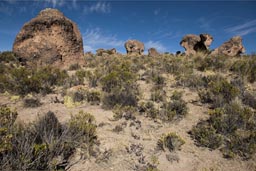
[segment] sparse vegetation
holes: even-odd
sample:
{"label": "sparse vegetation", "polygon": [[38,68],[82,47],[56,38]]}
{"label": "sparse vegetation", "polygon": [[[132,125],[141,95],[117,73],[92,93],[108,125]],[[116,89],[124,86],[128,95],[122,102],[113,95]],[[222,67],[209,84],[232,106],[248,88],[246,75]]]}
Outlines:
{"label": "sparse vegetation", "polygon": [[250,158],[252,154],[256,153],[255,143],[256,145],[255,132],[256,121],[255,112],[248,108],[243,106],[241,103],[235,101],[226,105],[222,108],[216,108],[210,112],[210,118],[207,120],[199,123],[192,129],[191,133],[192,137],[196,140],[197,144],[213,149],[220,148],[218,147],[225,146],[221,149],[225,157],[231,157],[233,158],[236,154],[246,159]]}
{"label": "sparse vegetation", "polygon": [[2,93],[6,91],[16,94],[23,95],[25,95],[29,93],[41,93],[45,94],[49,93],[53,91],[53,86],[59,86],[64,84],[65,80],[68,76],[66,72],[61,70],[48,67],[43,68],[39,69],[29,69],[22,67],[17,67],[19,68],[13,67],[15,68],[7,68],[9,72],[5,72],[0,78],[0,86],[1,90],[0,90]]}
{"label": "sparse vegetation", "polygon": [[172,121],[174,119],[178,119],[183,117],[187,114],[188,110],[187,105],[186,107],[186,103],[182,98],[182,94],[181,92],[177,92],[175,91],[171,97],[171,102],[169,102],[163,103],[162,109],[160,113],[161,116],[160,117],[164,120]]}
{"label": "sparse vegetation", "polygon": [[225,79],[221,77],[217,76],[212,76],[214,77],[210,77],[206,78],[206,89],[199,90],[199,96],[202,102],[205,103],[211,103],[213,108],[220,107],[221,107],[225,104],[226,104],[230,102],[236,97],[240,94],[240,93],[239,89],[230,83]]}
{"label": "sparse vegetation", "polygon": [[[85,109],[97,113],[95,117],[102,117],[107,120],[100,118],[99,130],[106,134],[106,130],[112,134],[118,139],[122,136],[132,136],[124,138],[134,143],[139,140],[144,146],[147,141],[154,145],[157,143],[158,148],[167,152],[155,151],[158,153],[148,156],[148,149],[141,146],[134,146],[132,152],[135,163],[134,170],[157,170],[158,166],[163,164],[158,155],[166,155],[167,160],[174,164],[183,158],[176,150],[186,151],[187,145],[182,146],[185,142],[181,137],[172,132],[162,135],[157,141],[154,137],[160,137],[164,128],[174,128],[189,123],[189,128],[193,126],[189,133],[196,145],[202,147],[195,150],[207,148],[211,150],[220,150],[226,158],[254,159],[256,152],[255,146],[256,142],[255,130],[256,126],[255,113],[256,106],[255,85],[255,59],[251,56],[246,56],[241,58],[220,56],[214,57],[200,54],[193,57],[177,56],[170,54],[163,54],[155,57],[141,56],[87,56],[85,67],[73,65],[66,71],[48,67],[42,68],[25,68],[18,63],[13,53],[0,53],[0,88],[1,96],[10,101],[5,103],[15,106],[22,104],[18,108],[25,107],[28,112],[39,110],[45,110],[45,106],[53,106],[57,97],[61,100],[59,111],[67,108],[68,112],[64,111],[66,115],[70,111]],[[93,116],[84,111],[72,116],[70,122],[65,119],[66,123],[60,123],[53,112],[49,112],[35,122],[27,124],[15,124],[17,113],[5,107],[1,107],[0,130],[0,170],[35,169],[50,169],[54,170],[65,169],[71,156],[80,153],[82,160],[92,156],[98,161],[102,155],[106,163],[112,161],[116,156],[116,149],[108,148],[104,151],[113,151],[111,155],[95,151],[94,145],[98,144],[96,132],[96,122]],[[209,110],[209,115],[203,114],[205,110]],[[98,115],[97,111],[103,111],[103,115]],[[105,115],[112,112],[113,117]]]}

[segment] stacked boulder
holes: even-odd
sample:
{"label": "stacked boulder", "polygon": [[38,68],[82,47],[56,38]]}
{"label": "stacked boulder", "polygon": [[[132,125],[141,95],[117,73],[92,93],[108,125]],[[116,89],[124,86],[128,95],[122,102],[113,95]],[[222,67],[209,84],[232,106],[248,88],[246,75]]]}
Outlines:
{"label": "stacked boulder", "polygon": [[228,41],[224,43],[219,47],[214,50],[214,51],[210,54],[214,56],[219,55],[234,56],[239,56],[240,54],[245,52],[245,49],[243,45],[242,44],[242,38],[240,36],[236,36],[234,37],[233,37]]}
{"label": "stacked boulder", "polygon": [[71,64],[83,64],[84,62],[83,57],[84,53],[83,48],[83,42],[82,37],[76,24],[69,19],[64,16],[59,10],[53,9],[48,8],[41,11],[38,16],[34,18],[30,21],[26,23],[16,37],[13,47],[13,52],[19,57],[20,61],[29,66],[45,66],[49,65],[58,67],[64,69],[68,68]]}
{"label": "stacked boulder", "polygon": [[101,49],[96,50],[96,55],[99,56],[106,56],[113,55],[117,54],[117,52],[115,48],[109,49],[105,49],[99,48]]}
{"label": "stacked boulder", "polygon": [[211,44],[213,40],[213,37],[209,34],[201,34],[198,36],[199,35],[189,34],[183,37],[180,43],[181,46],[184,47],[185,51],[185,53],[187,56],[196,54],[197,52],[201,52],[208,53],[209,51],[209,47]]}
{"label": "stacked boulder", "polygon": [[129,40],[125,43],[124,47],[125,45],[126,50],[128,55],[142,55],[144,51],[144,44],[141,42],[137,40]]}
{"label": "stacked boulder", "polygon": [[160,54],[155,48],[152,48],[148,49],[148,56],[151,57],[155,57],[160,55]]}

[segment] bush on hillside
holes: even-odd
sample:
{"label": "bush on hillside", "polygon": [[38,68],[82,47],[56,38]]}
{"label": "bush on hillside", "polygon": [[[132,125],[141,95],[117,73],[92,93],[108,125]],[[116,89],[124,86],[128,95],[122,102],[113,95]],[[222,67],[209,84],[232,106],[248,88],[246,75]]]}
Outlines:
{"label": "bush on hillside", "polygon": [[230,158],[234,157],[238,155],[245,159],[249,158],[256,153],[256,145],[255,147],[256,141],[255,131],[256,125],[256,113],[250,109],[244,106],[238,102],[234,101],[229,104],[227,104],[222,108],[216,108],[210,112],[210,118],[197,124],[191,131],[191,135],[196,141],[197,145],[207,147],[213,149],[218,148],[222,146],[221,150],[224,156]]}

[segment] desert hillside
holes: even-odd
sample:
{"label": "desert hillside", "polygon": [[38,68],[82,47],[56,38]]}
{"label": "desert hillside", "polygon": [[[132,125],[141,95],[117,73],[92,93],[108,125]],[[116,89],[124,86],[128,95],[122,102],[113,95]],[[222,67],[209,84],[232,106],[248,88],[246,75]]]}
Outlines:
{"label": "desert hillside", "polygon": [[90,170],[101,171],[105,170],[126,171],[132,170],[159,171],[173,170],[178,171],[251,171],[256,170],[255,156],[256,146],[256,55],[246,55],[238,57],[231,57],[224,55],[210,56],[203,53],[197,53],[188,55],[156,54],[152,56],[139,54],[129,55],[101,53],[95,54],[88,53],[83,56],[84,65],[72,64],[64,70],[52,66],[32,67],[23,66],[15,54],[11,52],[1,52],[0,58],[0,170],[70,170],[79,171]]}

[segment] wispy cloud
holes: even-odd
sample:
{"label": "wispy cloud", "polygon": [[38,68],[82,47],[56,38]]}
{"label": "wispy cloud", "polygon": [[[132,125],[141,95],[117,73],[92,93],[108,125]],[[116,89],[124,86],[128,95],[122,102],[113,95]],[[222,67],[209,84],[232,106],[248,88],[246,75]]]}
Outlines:
{"label": "wispy cloud", "polygon": [[208,30],[210,29],[210,24],[209,20],[205,19],[207,18],[201,17],[198,19],[199,27],[203,29]]}
{"label": "wispy cloud", "polygon": [[231,27],[225,29],[226,32],[229,33],[242,36],[247,35],[251,33],[256,32],[256,20],[253,20],[246,22],[242,24]]}
{"label": "wispy cloud", "polygon": [[45,0],[45,2],[50,4],[55,8],[56,7],[60,7],[64,5],[65,3],[65,1],[63,0]]}
{"label": "wispy cloud", "polygon": [[124,43],[125,41],[117,39],[116,36],[117,35],[109,35],[102,32],[101,29],[97,28],[95,29],[87,29],[85,33],[83,38],[84,46],[85,51],[95,51],[100,48],[119,48],[124,46]]}
{"label": "wispy cloud", "polygon": [[7,15],[11,16],[13,13],[14,12],[13,9],[7,6],[0,4],[0,15],[6,14]]}
{"label": "wispy cloud", "polygon": [[110,13],[111,11],[111,7],[110,3],[104,2],[98,1],[100,2],[95,3],[90,6],[85,6],[83,11],[85,11],[83,12],[87,14],[92,13],[101,13],[105,14],[106,13]]}
{"label": "wispy cloud", "polygon": [[156,9],[153,11],[154,15],[158,16],[157,15],[160,13],[160,9]]}
{"label": "wispy cloud", "polygon": [[167,49],[162,43],[158,41],[153,41],[151,40],[145,43],[145,49],[154,48],[156,48],[157,51],[162,52],[166,52],[167,50]]}

